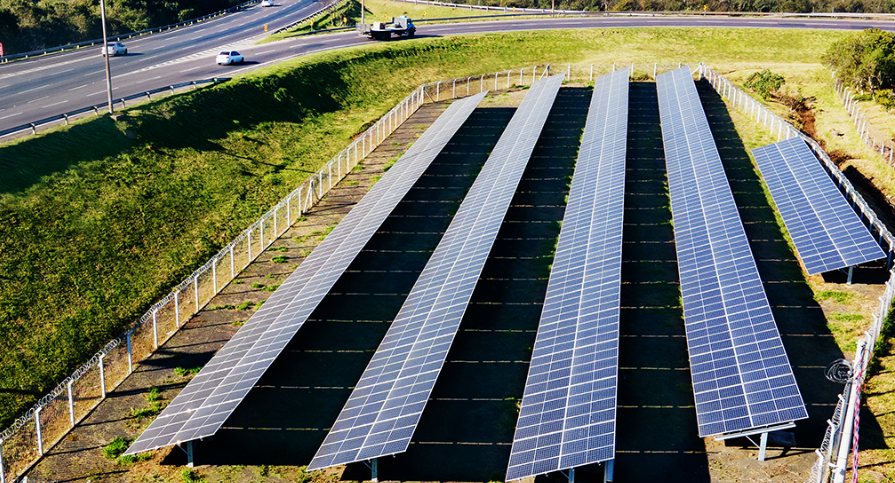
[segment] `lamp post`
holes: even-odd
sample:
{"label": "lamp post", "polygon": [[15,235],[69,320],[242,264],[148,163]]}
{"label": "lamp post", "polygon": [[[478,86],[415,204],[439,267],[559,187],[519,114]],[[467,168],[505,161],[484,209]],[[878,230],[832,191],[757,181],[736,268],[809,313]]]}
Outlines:
{"label": "lamp post", "polygon": [[111,75],[108,50],[107,45],[107,33],[106,29],[105,6],[104,0],[100,0],[103,41],[102,47],[105,64],[105,68],[107,84],[107,92],[109,113],[113,114],[113,101],[112,92]]}

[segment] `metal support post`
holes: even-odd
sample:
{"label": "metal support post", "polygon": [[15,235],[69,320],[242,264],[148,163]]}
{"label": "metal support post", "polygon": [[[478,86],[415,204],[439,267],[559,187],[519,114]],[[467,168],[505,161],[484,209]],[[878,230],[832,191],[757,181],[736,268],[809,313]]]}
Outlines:
{"label": "metal support post", "polygon": [[456,79],[454,79],[452,83],[452,98],[455,99],[456,99]]}
{"label": "metal support post", "polygon": [[[274,238],[279,235],[278,226],[278,206],[275,206],[274,208],[273,223],[274,227],[273,228],[273,236]],[[338,158],[340,162],[341,156],[341,154]]]}
{"label": "metal support post", "polygon": [[537,66],[536,64],[533,68],[533,70],[532,85],[537,79]]}
{"label": "metal support post", "polygon": [[635,64],[633,62],[631,66],[631,71],[629,73],[629,78],[632,79],[633,79],[634,68]]}
{"label": "metal support post", "polygon": [[484,92],[484,75],[480,76],[480,93],[483,92]]}
{"label": "metal support post", "polygon": [[378,483],[378,459],[373,459],[371,462],[371,479],[372,483]]}
{"label": "metal support post", "polygon": [[106,388],[104,374],[104,360],[105,354],[99,356],[98,366],[100,374],[100,383],[102,399],[106,399]]}
{"label": "metal support post", "polygon": [[568,482],[571,483],[575,483],[575,468],[570,468],[568,478]]}
{"label": "metal support post", "polygon": [[567,74],[566,78],[567,80],[571,79],[571,64],[568,64],[567,70]]}
{"label": "metal support post", "polygon": [[657,63],[654,63],[654,74],[653,76],[654,80],[656,79],[657,75]]}
{"label": "metal support post", "polygon": [[765,461],[766,455],[768,436],[768,432],[763,432],[765,433],[761,433],[759,450],[758,459],[760,461]]}
{"label": "metal support post", "polygon": [[186,466],[190,468],[194,467],[194,442],[189,440],[186,444],[186,448],[187,462]]}
{"label": "metal support post", "polygon": [[591,64],[590,69],[590,81],[593,81],[594,66],[595,65]]}
{"label": "metal support post", "polygon": [[495,73],[494,76],[494,89],[497,90],[498,88],[498,80],[499,76],[498,73]]}
{"label": "metal support post", "polygon": [[153,310],[152,317],[153,334],[154,340],[154,349],[158,349],[159,345],[158,340],[157,314],[157,310]]}
{"label": "metal support post", "polygon": [[34,416],[36,433],[36,437],[38,449],[38,453],[42,456],[44,454],[42,438],[42,431],[40,417],[41,407],[35,408]]}
{"label": "metal support post", "polygon": [[74,411],[73,396],[72,385],[75,380],[69,379],[67,386],[67,390],[69,409],[70,423],[72,427],[75,425],[75,418]]}
{"label": "metal support post", "polygon": [[216,270],[217,260],[214,260],[212,264],[213,287],[214,294],[218,293],[217,283],[217,279]]}
{"label": "metal support post", "polygon": [[520,69],[520,86],[523,84],[524,80],[524,68]]}
{"label": "metal support post", "polygon": [[508,90],[511,86],[511,72],[509,69],[507,72],[507,88]]}
{"label": "metal support post", "polygon": [[852,284],[853,276],[854,266],[850,266],[848,272],[847,285],[851,285]]}
{"label": "metal support post", "polygon": [[229,249],[230,259],[230,263],[231,279],[235,278],[235,263],[234,250],[234,246],[235,245],[231,244]]}
{"label": "metal support post", "polygon": [[614,478],[614,459],[609,459],[604,464],[604,481],[608,482],[612,482]]}

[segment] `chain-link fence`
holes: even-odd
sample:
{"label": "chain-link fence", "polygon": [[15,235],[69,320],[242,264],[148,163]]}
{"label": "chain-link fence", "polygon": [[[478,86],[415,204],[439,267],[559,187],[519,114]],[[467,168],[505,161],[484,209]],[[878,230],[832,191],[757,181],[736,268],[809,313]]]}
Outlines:
{"label": "chain-link fence", "polygon": [[[891,266],[895,252],[895,239],[850,182],[815,140],[802,133],[716,72],[704,66],[700,66],[700,72],[720,95],[753,120],[762,124],[781,140],[798,136],[806,141],[860,218],[887,253],[887,268],[890,274],[878,307],[872,315],[872,324],[858,343],[850,379],[839,399],[821,445],[816,451],[817,457],[808,481],[812,483],[825,483],[833,476],[835,481],[843,481],[847,469],[849,450],[853,450],[853,468],[857,469],[857,436],[859,426],[857,416],[860,405],[860,396],[865,374],[873,355],[873,350],[895,295],[895,269]],[[865,143],[868,135],[863,123],[856,117],[856,125]],[[852,97],[840,94],[849,101],[846,106],[852,116],[855,111]],[[852,478],[856,483],[858,476],[857,471],[853,470]],[[841,87],[837,86],[837,92],[841,92]]]}

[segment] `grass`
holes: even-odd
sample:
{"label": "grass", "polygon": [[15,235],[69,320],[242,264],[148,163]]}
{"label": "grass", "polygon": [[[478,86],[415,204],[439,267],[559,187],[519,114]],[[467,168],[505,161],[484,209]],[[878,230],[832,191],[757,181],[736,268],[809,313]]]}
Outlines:
{"label": "grass", "polygon": [[176,376],[183,377],[198,374],[202,367],[189,368],[179,367],[175,367],[174,372]]}
{"label": "grass", "polygon": [[825,300],[830,300],[840,304],[844,304],[852,300],[855,296],[853,293],[841,291],[833,290],[821,290],[815,292],[815,298],[820,301]]}
{"label": "grass", "polygon": [[651,62],[662,59],[735,68],[766,62],[800,63],[817,59],[829,43],[847,34],[833,31],[730,29],[653,29],[640,28],[532,32],[419,39],[318,53],[245,75],[224,84],[125,110],[117,121],[107,117],[77,123],[0,147],[0,283],[0,388],[0,425],[9,423],[144,312],[175,285],[352,140],[359,133],[422,82],[540,63],[610,63]]}
{"label": "grass", "polygon": [[281,256],[275,256],[271,258],[271,262],[276,263],[286,263],[288,262],[288,258],[284,256],[280,255]]}

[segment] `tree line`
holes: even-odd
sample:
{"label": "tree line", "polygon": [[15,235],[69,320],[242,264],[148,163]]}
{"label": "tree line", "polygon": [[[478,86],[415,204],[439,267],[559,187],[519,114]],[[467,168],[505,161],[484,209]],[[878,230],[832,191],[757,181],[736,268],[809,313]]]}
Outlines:
{"label": "tree line", "polygon": [[[99,5],[99,0],[0,0],[0,39],[5,55],[35,50],[100,38],[102,36]],[[107,29],[110,35],[120,34],[143,30],[197,17],[236,5],[244,0],[106,0]]]}
{"label": "tree line", "polygon": [[562,9],[592,11],[701,11],[724,12],[787,12],[800,13],[823,12],[880,13],[895,13],[895,0],[454,0],[455,3],[523,8]]}

